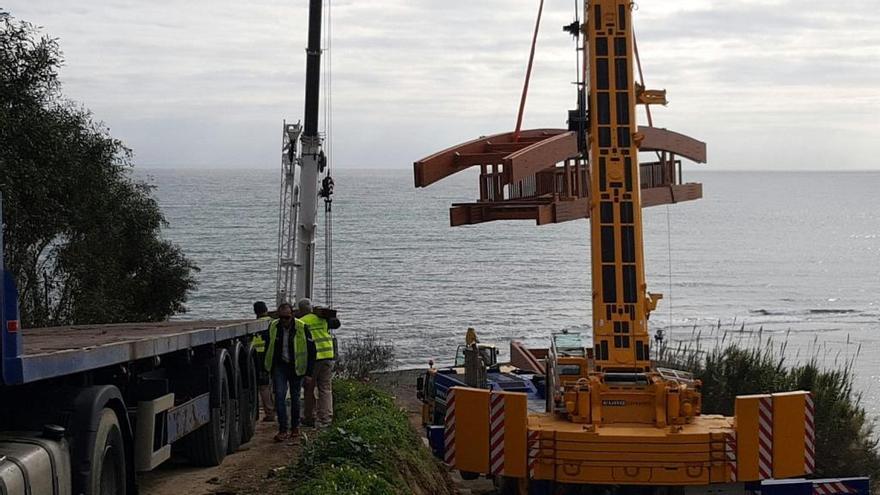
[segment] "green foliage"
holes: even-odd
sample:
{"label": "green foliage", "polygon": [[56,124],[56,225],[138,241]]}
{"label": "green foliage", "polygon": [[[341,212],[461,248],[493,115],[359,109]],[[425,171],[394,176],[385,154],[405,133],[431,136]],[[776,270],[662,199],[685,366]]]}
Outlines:
{"label": "green foliage", "polygon": [[861,404],[861,395],[853,391],[853,359],[835,363],[835,369],[826,369],[819,365],[819,351],[804,361],[786,364],[786,344],[777,345],[770,339],[763,339],[759,331],[757,336],[743,340],[730,337],[727,333],[708,350],[702,349],[699,334],[687,344],[682,344],[675,348],[661,348],[657,364],[691,371],[702,383],[703,412],[733,415],[735,396],[798,390],[812,391],[815,404],[817,477],[871,476],[875,483],[880,481],[880,453],[873,423],[867,416]]}
{"label": "green foliage", "polygon": [[338,377],[362,380],[368,380],[371,373],[386,371],[393,367],[395,356],[394,348],[389,344],[381,341],[377,334],[373,332],[364,335],[358,334],[351,339],[346,341],[342,347],[342,351],[336,364],[336,373]]}
{"label": "green foliage", "polygon": [[194,288],[196,267],[175,246],[159,237],[165,220],[151,192],[151,186],[130,177],[131,153],[120,140],[114,139],[103,125],[94,121],[90,112],[62,97],[57,73],[63,59],[57,41],[42,35],[30,24],[14,20],[8,13],[0,11],[0,189],[3,195],[6,264],[18,281],[23,325],[28,326],[161,320],[184,309],[187,293]]}
{"label": "green foliage", "polygon": [[355,381],[337,380],[334,384],[334,424],[306,443],[299,461],[291,471],[294,475],[292,482],[295,494],[323,495],[339,493],[339,486],[346,486],[345,493],[368,494],[452,493],[444,474],[411,427],[405,412],[396,407],[391,396],[372,386]]}
{"label": "green foliage", "polygon": [[334,402],[334,418],[338,421],[343,422],[367,415],[376,410],[391,410],[395,408],[393,398],[388,394],[373,386],[367,386],[351,380],[338,380],[333,384]]}
{"label": "green foliage", "polygon": [[375,473],[363,468],[347,465],[327,465],[312,478],[297,487],[294,493],[313,494],[317,495],[326,494],[337,494],[344,493],[352,495],[384,495],[397,493],[389,482]]}

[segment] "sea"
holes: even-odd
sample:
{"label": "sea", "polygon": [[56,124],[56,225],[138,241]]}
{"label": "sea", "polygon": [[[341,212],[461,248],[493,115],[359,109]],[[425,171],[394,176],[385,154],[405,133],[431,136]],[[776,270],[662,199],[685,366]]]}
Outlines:
{"label": "sea", "polygon": [[[649,208],[644,213],[646,275],[650,291],[665,294],[650,320],[651,331],[662,330],[668,345],[691,344],[708,350],[719,340],[742,339],[751,345],[782,347],[789,362],[815,358],[829,368],[851,363],[856,374],[856,386],[870,415],[880,417],[880,348],[880,172],[695,172],[685,172],[685,180],[704,184],[703,200]],[[591,299],[589,228],[587,220],[538,227],[529,221],[509,221],[450,228],[449,204],[472,201],[478,196],[476,175],[464,172],[424,189],[415,189],[411,170],[337,169],[333,174],[336,186],[332,209],[332,295],[327,293],[323,206],[320,221],[315,301],[323,304],[331,300],[343,323],[340,341],[372,334],[394,348],[400,369],[450,364],[469,327],[475,328],[481,341],[496,344],[505,356],[511,339],[546,348],[552,332],[582,332],[589,343]],[[280,171],[265,169],[217,170],[180,168],[137,169],[137,176],[150,182],[168,223],[161,235],[177,244],[200,267],[198,288],[188,297],[186,313],[175,317],[189,319],[248,318],[254,301],[275,302]]]}

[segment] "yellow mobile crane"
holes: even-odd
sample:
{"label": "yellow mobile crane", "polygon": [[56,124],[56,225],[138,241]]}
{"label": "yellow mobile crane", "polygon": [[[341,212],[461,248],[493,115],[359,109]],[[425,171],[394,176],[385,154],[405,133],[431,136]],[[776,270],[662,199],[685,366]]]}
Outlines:
{"label": "yellow mobile crane", "polygon": [[[480,200],[471,204],[455,204],[449,213],[452,226],[502,219],[534,219],[539,224],[589,217],[591,228],[593,339],[591,349],[551,348],[546,359],[546,405],[543,411],[531,413],[526,394],[453,386],[444,397],[445,418],[443,452],[446,462],[464,473],[496,477],[513,493],[554,493],[573,485],[592,493],[677,494],[744,493],[746,482],[810,475],[814,465],[812,399],[806,392],[737,397],[735,418],[701,414],[701,384],[686,374],[654,367],[647,321],[662,295],[647,292],[643,252],[642,207],[700,198],[700,184],[682,183],[678,155],[705,162],[705,144],[665,129],[636,126],[637,104],[666,103],[664,91],[649,91],[634,81],[635,49],[631,15],[633,3],[627,0],[585,0],[583,24],[578,21],[565,29],[584,41],[578,109],[569,113],[569,129],[520,130],[521,114],[515,131],[481,138],[450,148],[415,163],[415,186],[423,187],[469,167],[480,166]],[[639,151],[656,151],[660,159],[657,163],[639,164]]]}

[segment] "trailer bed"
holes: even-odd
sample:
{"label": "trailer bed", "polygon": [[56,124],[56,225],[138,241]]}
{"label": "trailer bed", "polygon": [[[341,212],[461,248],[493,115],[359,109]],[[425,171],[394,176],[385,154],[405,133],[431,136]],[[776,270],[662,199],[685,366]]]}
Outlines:
{"label": "trailer bed", "polygon": [[143,359],[243,336],[265,330],[268,322],[255,320],[236,320],[232,321],[185,321],[99,325],[89,325],[28,329],[21,330],[23,352],[19,357],[5,364],[13,366],[10,384],[26,383]]}

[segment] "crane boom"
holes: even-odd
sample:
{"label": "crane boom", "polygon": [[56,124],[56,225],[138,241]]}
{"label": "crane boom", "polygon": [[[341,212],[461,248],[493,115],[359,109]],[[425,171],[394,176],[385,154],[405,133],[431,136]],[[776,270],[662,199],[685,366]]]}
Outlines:
{"label": "crane boom", "polygon": [[320,87],[322,0],[310,0],[306,76],[305,117],[302,139],[302,154],[300,180],[300,210],[297,221],[296,234],[296,299],[311,298],[314,284],[315,240],[319,174],[324,168],[324,155],[322,149],[322,140],[318,132]]}
{"label": "crane boom", "polygon": [[588,56],[590,125],[589,152],[592,171],[590,212],[593,294],[593,337],[596,371],[646,371],[650,369],[649,338],[647,324],[649,309],[645,278],[636,115],[636,97],[632,66],[633,56],[633,39],[629,16],[629,0],[592,0],[592,12],[585,12],[584,51]]}
{"label": "crane boom", "polygon": [[[317,206],[319,199],[318,183],[320,174],[326,166],[326,159],[322,148],[323,140],[318,131],[319,123],[321,55],[321,36],[323,5],[322,0],[310,0],[307,54],[304,124],[284,124],[282,160],[282,177],[279,220],[279,241],[278,270],[276,286],[276,303],[313,297],[317,219]],[[297,166],[301,169],[296,173]]]}

